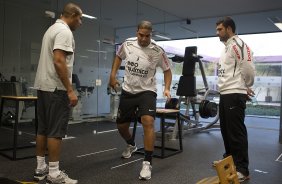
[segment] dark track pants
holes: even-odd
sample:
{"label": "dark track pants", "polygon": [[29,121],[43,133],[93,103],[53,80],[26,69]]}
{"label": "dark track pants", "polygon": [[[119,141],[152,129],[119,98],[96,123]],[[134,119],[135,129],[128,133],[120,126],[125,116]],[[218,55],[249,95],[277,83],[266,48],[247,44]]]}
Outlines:
{"label": "dark track pants", "polygon": [[219,111],[220,121],[220,126],[223,139],[225,148],[225,152],[224,156],[232,155],[237,171],[238,171],[247,176],[249,175],[248,164],[249,166],[248,149],[248,142],[247,131],[246,127],[244,123],[246,103],[247,96],[244,94],[239,94],[235,93],[233,94],[220,95]]}

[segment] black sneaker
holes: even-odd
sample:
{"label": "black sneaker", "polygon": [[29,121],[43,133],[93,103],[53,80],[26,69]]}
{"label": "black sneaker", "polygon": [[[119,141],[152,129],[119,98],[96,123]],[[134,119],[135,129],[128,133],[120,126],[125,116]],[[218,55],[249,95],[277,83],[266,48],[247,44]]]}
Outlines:
{"label": "black sneaker", "polygon": [[35,181],[39,181],[43,180],[47,177],[49,170],[48,164],[45,168],[46,169],[35,169],[34,175],[34,179]]}

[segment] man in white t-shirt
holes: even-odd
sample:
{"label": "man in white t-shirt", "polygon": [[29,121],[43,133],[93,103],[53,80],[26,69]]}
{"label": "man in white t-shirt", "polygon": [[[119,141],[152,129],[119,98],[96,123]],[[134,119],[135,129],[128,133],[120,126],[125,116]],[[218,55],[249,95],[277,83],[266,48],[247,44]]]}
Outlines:
{"label": "man in white t-shirt", "polygon": [[220,57],[218,65],[218,86],[220,94],[219,113],[221,131],[224,143],[225,149],[224,157],[232,155],[236,168],[240,183],[249,178],[249,171],[248,167],[249,163],[248,152],[248,145],[247,130],[244,123],[246,102],[254,93],[251,88],[254,82],[255,72],[253,54],[249,46],[237,36],[235,34],[236,27],[234,22],[229,16],[219,20],[216,24],[217,35],[225,45],[225,47]]}
{"label": "man in white t-shirt", "polygon": [[[72,75],[74,59],[74,52],[75,44],[72,31],[73,31],[81,25],[82,11],[79,6],[73,3],[68,3],[64,8],[60,18],[53,25],[48,28],[43,37],[41,51],[34,86],[37,90],[38,102],[37,100],[38,118],[38,128],[36,142],[37,168],[35,169],[34,178],[36,180],[44,180],[47,176],[46,183],[50,184],[57,183],[75,184],[79,181],[70,178],[63,171],[59,170],[59,163],[62,140],[63,136],[65,138],[69,117],[70,107],[77,105],[78,99],[72,87],[71,79]],[[45,152],[48,147],[49,167],[45,161]]]}
{"label": "man in white t-shirt", "polygon": [[156,80],[155,73],[156,75],[156,68],[159,67],[163,70],[165,87],[163,93],[165,97],[170,98],[170,87],[172,78],[172,74],[170,68],[170,63],[163,49],[159,46],[151,39],[152,33],[152,24],[148,21],[142,21],[138,24],[137,31],[137,37],[127,39],[121,46],[117,53],[112,66],[112,71],[111,71],[109,84],[114,90],[119,84],[116,75],[123,59],[125,62],[125,72],[117,118],[117,126],[120,134],[127,143],[127,148],[122,154],[122,158],[130,158],[132,153],[136,151],[137,147],[133,138],[129,130],[130,123],[134,115],[138,117],[139,122],[141,122],[144,130],[144,152],[145,150],[144,160],[142,164],[142,169],[139,176],[139,179],[149,180],[151,178],[152,162],[152,156],[154,148],[154,141],[155,137],[154,126],[154,121],[156,113],[156,99],[157,95]]}

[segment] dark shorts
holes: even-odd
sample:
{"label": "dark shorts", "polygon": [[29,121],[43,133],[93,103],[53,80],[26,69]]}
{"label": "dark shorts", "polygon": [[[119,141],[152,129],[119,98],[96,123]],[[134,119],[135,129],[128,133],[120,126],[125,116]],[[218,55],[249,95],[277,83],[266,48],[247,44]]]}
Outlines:
{"label": "dark shorts", "polygon": [[119,123],[126,123],[130,122],[134,120],[137,116],[140,122],[140,117],[144,115],[149,115],[155,118],[156,114],[156,100],[157,94],[151,91],[147,91],[136,94],[132,94],[127,92],[123,90],[120,98],[120,102],[116,122]]}
{"label": "dark shorts", "polygon": [[66,91],[56,90],[54,92],[50,92],[42,91],[38,90],[37,94],[38,98],[37,103],[38,127],[38,131],[37,134],[40,135],[44,135],[51,138],[61,138],[65,137],[67,131],[68,121],[69,121],[70,109],[68,96]]}

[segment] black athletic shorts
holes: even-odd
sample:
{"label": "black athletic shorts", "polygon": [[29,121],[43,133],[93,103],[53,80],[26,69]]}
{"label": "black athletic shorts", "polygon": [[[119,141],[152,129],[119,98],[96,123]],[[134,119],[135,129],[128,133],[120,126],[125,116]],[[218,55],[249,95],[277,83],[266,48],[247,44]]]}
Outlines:
{"label": "black athletic shorts", "polygon": [[121,94],[116,123],[128,123],[132,121],[137,117],[140,122],[140,117],[144,115],[149,115],[155,118],[156,114],[156,99],[157,95],[154,91],[149,91],[141,92],[137,94],[132,94],[127,92],[123,90]]}
{"label": "black athletic shorts", "polygon": [[55,138],[61,138],[65,137],[67,130],[68,123],[70,114],[70,108],[68,96],[66,91],[58,90],[53,91],[55,92],[49,92],[38,90],[37,93],[38,98],[37,103],[38,126],[38,130],[37,134],[40,135],[44,135],[48,137]]}

